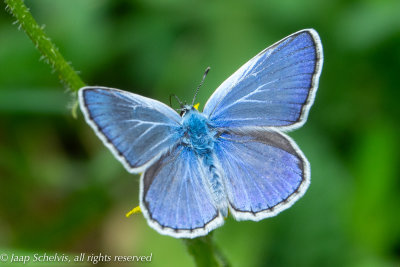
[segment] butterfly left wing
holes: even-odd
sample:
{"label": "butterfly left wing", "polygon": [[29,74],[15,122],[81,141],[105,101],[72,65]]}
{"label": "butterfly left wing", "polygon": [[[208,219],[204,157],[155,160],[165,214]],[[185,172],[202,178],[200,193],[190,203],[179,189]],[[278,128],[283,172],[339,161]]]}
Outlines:
{"label": "butterfly left wing", "polygon": [[148,168],[142,175],[140,185],[140,206],[142,211],[150,226],[160,233],[172,236],[178,238],[193,238],[198,236],[205,235],[212,230],[223,224],[223,217],[214,206],[212,199],[211,194],[206,183],[206,170],[197,156],[194,151],[185,146],[177,145]]}
{"label": "butterfly left wing", "polygon": [[204,109],[203,113],[207,115],[215,127],[223,128],[242,127],[275,127],[281,130],[291,130],[301,127],[306,120],[310,108],[313,103],[321,71],[323,59],[321,42],[317,32],[312,29],[300,31],[289,36],[269,47],[250,60],[220,85],[207,102]]}
{"label": "butterfly left wing", "polygon": [[142,172],[148,166],[169,149],[180,139],[179,132],[181,128],[180,122],[181,118],[175,111],[161,102],[132,93],[110,88],[100,87],[84,87],[79,90],[79,98],[81,109],[85,116],[86,121],[94,130],[97,135],[129,172],[136,173]]}
{"label": "butterfly left wing", "polygon": [[289,207],[303,195],[309,186],[310,180],[309,163],[297,146],[289,137],[275,130],[265,131],[260,131],[248,129],[229,129],[222,134],[215,144],[215,152],[224,171],[225,187],[230,205],[230,210],[235,219],[240,220],[259,220],[276,215],[283,210]]}

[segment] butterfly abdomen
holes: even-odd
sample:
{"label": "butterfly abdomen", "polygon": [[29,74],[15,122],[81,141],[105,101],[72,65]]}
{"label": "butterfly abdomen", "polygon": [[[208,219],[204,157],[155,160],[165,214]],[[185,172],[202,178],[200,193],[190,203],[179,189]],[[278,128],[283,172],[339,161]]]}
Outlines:
{"label": "butterfly abdomen", "polygon": [[203,157],[203,162],[206,167],[208,171],[207,180],[211,190],[213,199],[216,206],[223,216],[226,217],[228,212],[227,197],[226,197],[224,185],[222,181],[222,177],[218,167],[216,167],[215,156],[210,150],[210,153],[205,154]]}

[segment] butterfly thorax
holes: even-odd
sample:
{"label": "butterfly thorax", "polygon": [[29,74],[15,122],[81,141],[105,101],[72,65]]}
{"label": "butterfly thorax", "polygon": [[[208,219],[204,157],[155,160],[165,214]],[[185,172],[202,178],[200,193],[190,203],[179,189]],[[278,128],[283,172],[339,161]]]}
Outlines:
{"label": "butterfly thorax", "polygon": [[186,146],[188,146],[194,150],[198,155],[202,156],[211,152],[213,148],[214,144],[214,139],[215,133],[210,129],[208,119],[202,114],[196,110],[197,109],[192,108],[183,115],[183,119],[182,123],[184,136],[183,135],[182,143]]}

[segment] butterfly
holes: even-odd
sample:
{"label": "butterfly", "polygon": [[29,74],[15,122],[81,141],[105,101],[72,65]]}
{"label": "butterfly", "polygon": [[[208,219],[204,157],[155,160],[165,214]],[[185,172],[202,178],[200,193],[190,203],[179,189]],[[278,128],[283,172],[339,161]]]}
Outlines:
{"label": "butterfly", "polygon": [[105,145],[130,173],[141,173],[140,184],[140,207],[149,225],[160,233],[178,238],[193,238],[204,235],[222,225],[229,212],[236,220],[251,220],[256,221],[273,216],[288,208],[304,194],[310,183],[310,164],[295,142],[284,133],[301,127],[305,122],[315,97],[323,62],[322,45],[318,33],[312,29],[305,29],[288,36],[262,51],[240,68],[218,87],[205,104],[203,112],[199,112],[193,105],[182,105],[181,116],[170,107],[156,100],[121,90],[103,87],[84,87],[79,90],[79,103],[86,120]]}

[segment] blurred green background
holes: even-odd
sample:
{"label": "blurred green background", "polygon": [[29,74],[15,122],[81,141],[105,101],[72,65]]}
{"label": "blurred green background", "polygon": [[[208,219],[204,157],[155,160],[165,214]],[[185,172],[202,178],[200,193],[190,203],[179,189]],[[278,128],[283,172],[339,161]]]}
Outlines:
{"label": "blurred green background", "polygon": [[[399,166],[400,101],[400,0],[341,1],[295,0],[270,1],[254,0],[243,1],[117,0],[25,0],[34,16],[57,45],[66,59],[71,61],[86,83],[124,89],[168,103],[169,94],[175,93],[182,99],[190,101],[207,65],[212,68],[198,96],[201,108],[217,86],[240,66],[267,46],[300,29],[315,28],[322,39],[325,60],[316,100],[305,126],[291,134],[311,162],[312,180],[308,193],[293,206],[276,217],[258,222],[237,222],[229,218],[224,226],[214,231],[216,243],[234,266],[400,266],[400,170]],[[40,55],[28,38],[5,10],[5,3],[0,3],[0,251],[20,255],[36,253],[94,254],[125,255],[153,255],[150,266],[190,266],[194,264],[182,241],[158,234],[148,226],[142,215],[125,218],[125,213],[138,204],[139,177],[128,174],[96,137],[80,115],[77,120],[72,118],[68,107],[73,101],[49,66],[40,60]]]}

